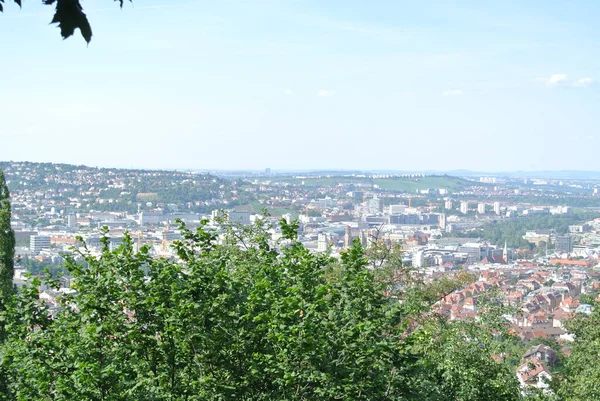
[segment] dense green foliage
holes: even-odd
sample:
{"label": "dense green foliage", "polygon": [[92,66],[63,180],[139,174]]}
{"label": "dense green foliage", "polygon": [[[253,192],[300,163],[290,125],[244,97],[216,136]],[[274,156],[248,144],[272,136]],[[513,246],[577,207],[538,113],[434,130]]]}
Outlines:
{"label": "dense green foliage", "polygon": [[[478,236],[485,239],[498,246],[503,246],[506,240],[508,247],[515,248],[533,248],[523,237],[527,231],[534,231],[540,229],[553,229],[560,235],[568,233],[568,229],[570,225],[574,225],[589,221],[600,216],[600,214],[593,212],[581,212],[572,214],[556,215],[547,214],[543,215],[524,216],[508,220],[503,220],[486,224],[476,231],[464,234],[469,237]],[[458,235],[454,233],[452,235]]]}
{"label": "dense green foliage", "polygon": [[12,288],[12,281],[14,273],[14,256],[15,238],[14,233],[11,227],[11,213],[10,194],[5,181],[4,173],[0,169],[0,297]]}
{"label": "dense green foliage", "polygon": [[[0,371],[5,389],[0,398],[6,400],[362,400],[518,400],[518,386],[509,366],[492,361],[491,353],[495,352],[492,331],[500,328],[488,321],[456,324],[423,312],[431,307],[431,293],[417,287],[410,295],[405,287],[405,304],[383,294],[386,284],[366,267],[371,263],[358,243],[336,262],[327,256],[312,254],[296,240],[297,225],[282,223],[283,240],[280,251],[269,246],[267,230],[259,225],[242,230],[230,227],[224,244],[217,244],[217,235],[201,227],[194,231],[184,230],[184,239],[175,245],[180,260],[152,259],[145,248],[136,254],[132,239],[110,252],[107,238],[100,258],[82,251],[87,267],[70,259],[67,264],[76,293],[63,295],[58,306],[50,309],[39,299],[37,279],[11,298],[0,320],[6,325],[8,337],[0,348]],[[61,286],[49,276],[47,285]]]}
{"label": "dense green foliage", "polygon": [[[14,295],[13,288],[14,264],[14,256],[15,238],[14,233],[11,227],[11,212],[10,195],[5,180],[3,171],[0,169],[0,314],[6,312],[7,304],[11,303],[11,299]],[[7,391],[4,369],[0,365],[0,393],[8,392]],[[0,318],[0,344],[4,344],[7,339],[7,333],[5,325]]]}
{"label": "dense green foliage", "polygon": [[41,275],[45,272],[49,272],[53,276],[58,276],[67,273],[65,266],[61,264],[55,264],[50,261],[41,261],[36,259],[32,257],[25,257],[19,260],[19,265],[27,270],[27,272],[33,275]]}
{"label": "dense green foliage", "polygon": [[575,335],[576,341],[574,342],[571,354],[566,360],[564,371],[564,377],[554,385],[561,400],[567,401],[590,400],[596,400],[600,399],[600,367],[598,363],[598,357],[600,354],[600,305],[596,304],[591,316],[580,315],[568,323],[568,330]]}

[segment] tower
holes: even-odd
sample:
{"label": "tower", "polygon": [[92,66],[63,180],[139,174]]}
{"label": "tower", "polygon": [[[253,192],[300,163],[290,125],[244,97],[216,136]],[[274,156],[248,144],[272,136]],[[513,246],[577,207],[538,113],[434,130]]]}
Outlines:
{"label": "tower", "polygon": [[446,215],[445,213],[441,213],[440,215],[439,213],[439,225],[440,229],[445,230],[446,230],[446,224],[447,220],[446,219]]}
{"label": "tower", "polygon": [[505,240],[505,244],[503,252],[503,257],[504,261],[508,264],[509,260],[508,250],[507,246],[507,242]]}
{"label": "tower", "polygon": [[351,247],[352,245],[352,235],[351,228],[348,224],[345,228],[344,245],[345,248],[347,249]]}

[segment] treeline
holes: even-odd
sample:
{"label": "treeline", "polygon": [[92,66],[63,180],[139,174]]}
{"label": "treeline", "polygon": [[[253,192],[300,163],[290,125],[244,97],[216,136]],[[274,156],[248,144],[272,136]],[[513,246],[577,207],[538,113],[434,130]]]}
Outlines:
{"label": "treeline", "polygon": [[62,263],[60,264],[53,263],[50,261],[41,261],[36,259],[32,257],[25,257],[19,260],[19,265],[27,270],[27,272],[33,275],[40,275],[47,271],[53,276],[56,277],[61,274],[66,273],[66,268]]}
{"label": "treeline", "polygon": [[[491,202],[498,201],[516,204],[528,204],[542,206],[562,206],[566,205],[577,208],[600,208],[600,197],[595,197],[590,195],[556,194],[557,195],[521,196],[496,196],[490,197],[486,196],[482,196],[482,201]],[[461,200],[473,200],[473,196],[458,196],[457,199]]]}
{"label": "treeline", "polygon": [[[542,215],[522,216],[505,220],[494,221],[486,224],[472,232],[460,234],[468,237],[477,236],[490,241],[490,243],[501,246],[506,242],[509,247],[514,248],[529,249],[533,250],[533,245],[526,241],[523,237],[527,231],[544,230],[554,229],[559,234],[567,234],[569,231],[569,226],[580,224],[594,219],[600,217],[600,213],[592,212],[576,212],[578,213],[556,215],[546,214]],[[453,232],[452,236],[457,236]]]}

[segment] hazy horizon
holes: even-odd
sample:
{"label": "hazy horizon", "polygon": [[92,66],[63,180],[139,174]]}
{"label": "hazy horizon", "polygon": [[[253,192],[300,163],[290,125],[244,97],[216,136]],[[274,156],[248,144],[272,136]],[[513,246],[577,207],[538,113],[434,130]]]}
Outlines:
{"label": "hazy horizon", "polygon": [[21,11],[9,1],[0,17],[0,34],[7,39],[0,104],[1,160],[27,160],[128,168],[216,170],[316,170],[407,171],[600,171],[595,149],[600,143],[594,116],[600,108],[600,62],[597,52],[599,3],[557,4],[536,0],[521,5],[467,1],[452,5],[444,1],[392,2],[258,0],[250,3],[192,0],[168,3],[157,0],[137,1],[121,9],[111,0],[84,3],[95,34],[88,48],[78,32],[65,42],[50,22],[54,8],[26,0]]}
{"label": "hazy horizon", "polygon": [[[272,174],[294,174],[340,173],[342,175],[346,173],[387,174],[409,174],[442,175],[470,177],[474,177],[485,175],[502,177],[525,178],[575,179],[588,179],[594,177],[600,179],[600,170],[528,170],[481,171],[464,169],[448,170],[404,170],[382,169],[344,169],[308,168],[306,169],[270,169]],[[260,169],[252,169],[248,168],[232,169],[188,168],[168,167],[160,168],[132,166],[126,167],[111,164],[103,165],[91,165],[83,163],[77,164],[47,161],[25,160],[0,160],[0,163],[46,163],[75,165],[81,165],[88,168],[93,168],[147,170],[160,170],[169,171],[223,173],[244,173],[261,174],[265,173],[266,168]],[[546,174],[555,174],[549,176]]]}

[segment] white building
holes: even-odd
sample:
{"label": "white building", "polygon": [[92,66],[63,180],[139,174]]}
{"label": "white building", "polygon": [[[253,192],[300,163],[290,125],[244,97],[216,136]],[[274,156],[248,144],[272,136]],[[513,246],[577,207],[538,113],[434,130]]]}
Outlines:
{"label": "white building", "polygon": [[406,206],[404,205],[390,205],[389,208],[389,214],[401,214],[405,213],[406,209]]}
{"label": "white building", "polygon": [[469,210],[469,205],[468,201],[461,201],[460,206],[460,212],[464,214],[467,214]]}
{"label": "white building", "polygon": [[329,245],[329,241],[330,239],[328,234],[318,234],[317,245],[317,251],[320,252],[326,252],[328,249]]}
{"label": "white building", "polygon": [[42,249],[46,249],[50,248],[51,242],[50,236],[32,235],[30,238],[30,251],[34,254],[38,254],[40,253]]}
{"label": "white building", "polygon": [[486,212],[486,204],[484,203],[479,203],[477,209],[477,210],[479,214],[485,214]]}
{"label": "white building", "polygon": [[519,367],[517,371],[517,375],[521,388],[524,389],[531,387],[540,389],[545,392],[549,391],[549,385],[552,378],[551,374],[547,367],[542,362],[537,359],[531,359]]}

